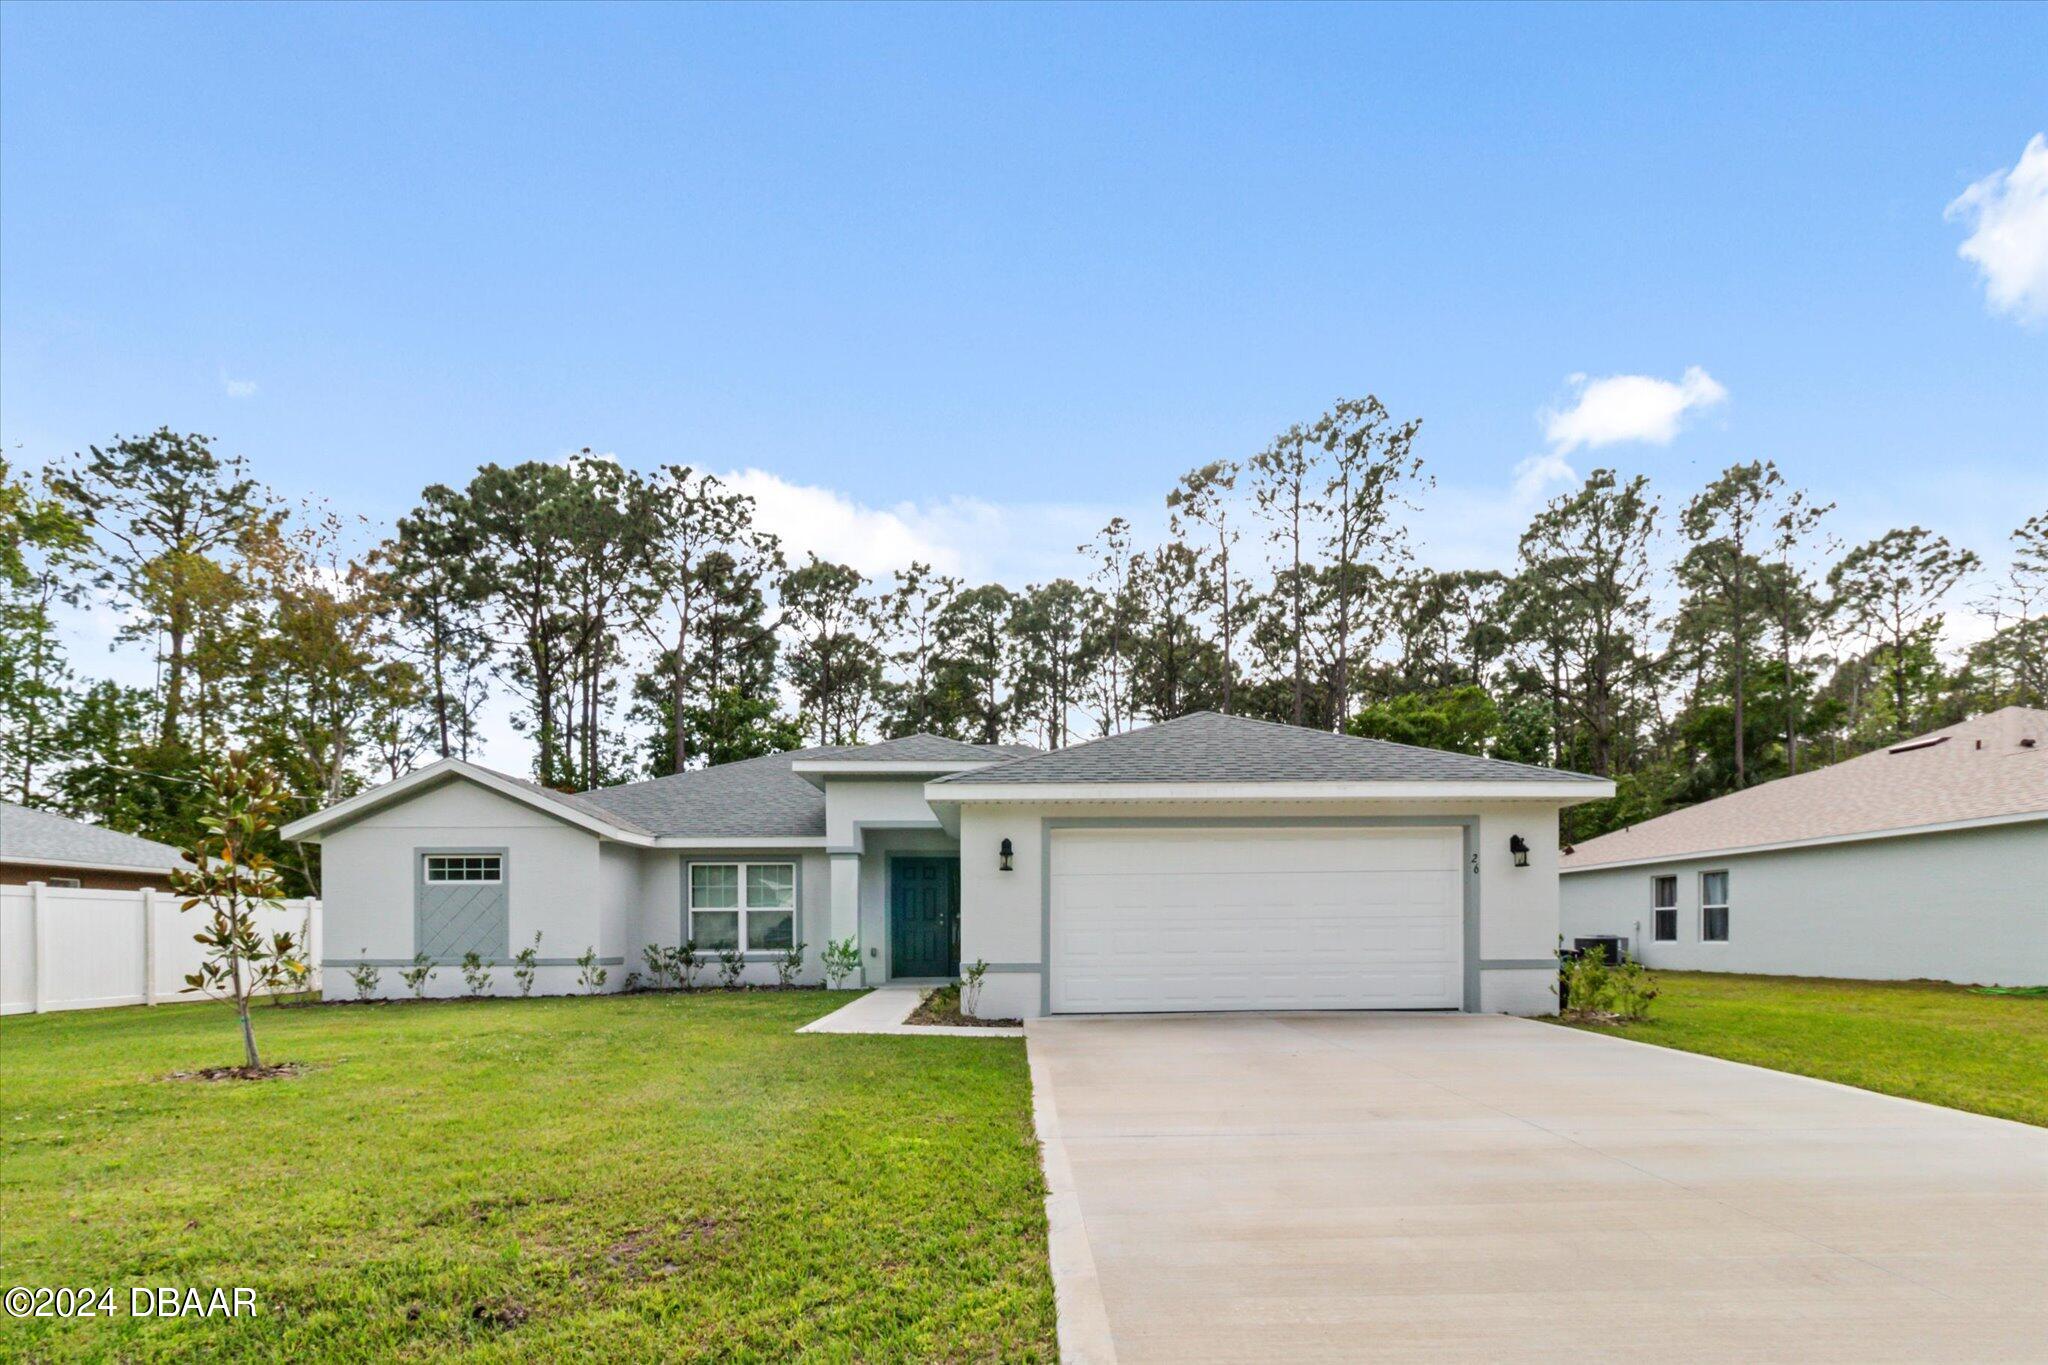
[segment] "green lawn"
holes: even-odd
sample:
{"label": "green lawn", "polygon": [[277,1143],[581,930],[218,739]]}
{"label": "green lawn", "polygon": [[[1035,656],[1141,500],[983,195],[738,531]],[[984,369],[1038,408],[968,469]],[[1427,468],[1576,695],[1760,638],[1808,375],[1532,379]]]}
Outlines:
{"label": "green lawn", "polygon": [[[166,1073],[239,1060],[231,1013],[211,1004],[12,1017],[0,1023],[0,1285],[116,1285],[124,1316],[112,1322],[0,1322],[0,1358],[478,1358],[1052,1359],[1054,1312],[1022,1040],[794,1035],[793,1028],[846,999],[808,991],[258,1009],[265,1059],[309,1063],[301,1078],[260,1083],[167,1081]],[[125,1318],[128,1285],[254,1286],[262,1311],[253,1321],[180,1323]]]}
{"label": "green lawn", "polygon": [[1647,1042],[1816,1077],[1966,1110],[2048,1126],[2048,997],[1995,996],[1934,982],[1882,982],[1656,971],[1660,994],[1645,1022],[1614,1028],[1583,1026]]}

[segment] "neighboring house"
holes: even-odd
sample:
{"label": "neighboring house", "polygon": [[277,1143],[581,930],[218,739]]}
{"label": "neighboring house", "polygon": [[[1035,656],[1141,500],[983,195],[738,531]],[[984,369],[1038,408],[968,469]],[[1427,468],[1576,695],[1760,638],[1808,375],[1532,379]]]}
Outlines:
{"label": "neighboring house", "polygon": [[[1206,713],[1046,754],[917,736],[866,746],[806,749],[578,795],[561,794],[449,759],[287,826],[284,837],[322,843],[329,966],[407,964],[417,951],[452,968],[468,950],[502,965],[540,933],[541,992],[575,989],[577,955],[594,950],[618,987],[647,944],[742,947],[749,981],[771,981],[778,950],[804,943],[803,980],[817,981],[826,942],[853,939],[863,968],[853,984],[951,980],[976,959],[990,964],[980,1008],[988,1017],[1119,1011],[1408,1008],[1542,1013],[1554,1007],[1558,810],[1612,793],[1605,779]],[[459,993],[459,973],[444,969],[432,992]]]}
{"label": "neighboring house", "polygon": [[169,872],[185,866],[179,849],[10,802],[0,802],[0,885],[22,885],[39,881],[54,887],[125,890],[148,888],[167,889]]}
{"label": "neighboring house", "polygon": [[1753,787],[1589,840],[1562,860],[1564,937],[1611,935],[1627,939],[1629,951],[1653,968],[1871,979],[1932,979],[1991,984],[2048,984],[2048,711],[2012,707],[1836,764]]}

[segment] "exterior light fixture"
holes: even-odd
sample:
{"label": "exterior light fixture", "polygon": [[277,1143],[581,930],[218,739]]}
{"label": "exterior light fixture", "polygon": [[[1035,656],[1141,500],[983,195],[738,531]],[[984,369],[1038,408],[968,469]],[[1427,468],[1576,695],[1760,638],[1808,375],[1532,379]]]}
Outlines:
{"label": "exterior light fixture", "polygon": [[1509,842],[1509,849],[1513,857],[1513,865],[1518,868],[1526,868],[1529,864],[1529,847],[1521,835],[1512,835]]}
{"label": "exterior light fixture", "polygon": [[999,871],[1008,872],[1013,871],[1013,857],[1014,851],[1012,842],[1008,837],[1001,840],[999,851]]}

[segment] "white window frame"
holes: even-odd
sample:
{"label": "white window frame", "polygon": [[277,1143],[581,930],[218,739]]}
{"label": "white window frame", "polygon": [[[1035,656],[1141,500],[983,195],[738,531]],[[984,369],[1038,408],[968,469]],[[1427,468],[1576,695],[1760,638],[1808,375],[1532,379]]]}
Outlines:
{"label": "white window frame", "polygon": [[[502,885],[504,880],[504,856],[496,853],[463,854],[457,853],[425,853],[420,876],[425,885]],[[443,864],[444,872],[448,863],[491,863],[496,865],[494,875],[486,877],[436,877],[434,873],[436,862]]]}
{"label": "white window frame", "polygon": [[[736,913],[736,945],[742,953],[781,953],[782,949],[754,949],[749,947],[749,919],[753,912],[789,914],[792,944],[796,941],[800,878],[796,861],[792,859],[696,859],[689,862],[685,869],[686,939],[700,943],[693,921],[698,913]],[[736,869],[736,903],[732,906],[698,906],[695,901],[695,870],[705,867],[731,867]],[[785,906],[748,906],[747,899],[750,871],[755,868],[779,868],[788,870],[790,902]]]}
{"label": "white window frame", "polygon": [[[1732,916],[1730,912],[1732,878],[1726,869],[1703,870],[1699,875],[1698,886],[1700,903],[1698,924],[1701,943],[1706,944],[1727,944],[1732,936]],[[1722,911],[1724,932],[1718,939],[1707,935],[1707,914],[1710,908]],[[1722,877],[1723,899],[1717,902],[1709,902],[1706,897],[1707,878],[1717,876]]]}
{"label": "white window frame", "polygon": [[77,877],[50,877],[45,884],[52,889],[82,889],[82,879]]}
{"label": "white window frame", "polygon": [[[1679,940],[1678,887],[1678,878],[1676,874],[1652,875],[1651,939],[1652,943],[1674,943]],[[1671,902],[1668,906],[1660,904],[1658,898],[1660,886],[1668,882],[1671,892]],[[1671,932],[1668,937],[1659,932],[1660,914],[1670,913]]]}

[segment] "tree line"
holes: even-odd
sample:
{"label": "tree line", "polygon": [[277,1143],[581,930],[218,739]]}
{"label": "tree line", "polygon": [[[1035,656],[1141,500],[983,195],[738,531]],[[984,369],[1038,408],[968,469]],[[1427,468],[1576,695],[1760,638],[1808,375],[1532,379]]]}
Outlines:
{"label": "tree line", "polygon": [[[914,562],[877,581],[847,565],[786,552],[748,498],[705,470],[674,464],[644,474],[592,455],[480,467],[464,486],[433,485],[383,534],[317,505],[290,505],[207,437],[161,430],[56,460],[33,478],[0,465],[0,778],[6,797],[182,844],[197,831],[205,760],[236,746],[279,773],[296,814],[442,756],[477,757],[480,709],[500,695],[533,745],[535,781],[576,790],[815,744],[849,744],[919,732],[1054,747],[1205,709],[1595,773],[1617,780],[1618,797],[1568,816],[1572,839],[1863,751],[2001,704],[2041,705],[2048,685],[2048,512],[2015,529],[2006,574],[1987,584],[1978,555],[1916,525],[1843,548],[1828,535],[1832,505],[1789,485],[1771,461],[1736,464],[1668,511],[1646,479],[1601,468],[1533,514],[1511,571],[1440,569],[1419,562],[1407,523],[1432,484],[1416,445],[1420,426],[1369,397],[1342,401],[1250,454],[1194,467],[1165,494],[1165,535],[1149,544],[1120,516],[1078,548],[1074,574],[1024,586],[972,583]],[[60,644],[57,612],[65,604],[106,613],[156,667],[146,688],[78,677]],[[1943,617],[1964,595],[1992,624],[1988,637],[1952,658],[1940,648]],[[277,849],[277,861],[302,884],[317,875],[308,850]]]}

